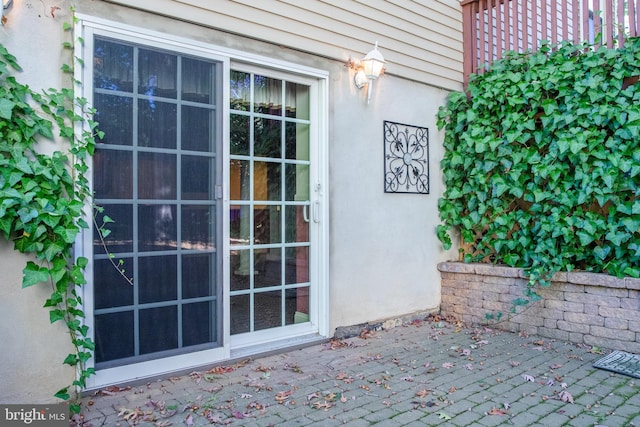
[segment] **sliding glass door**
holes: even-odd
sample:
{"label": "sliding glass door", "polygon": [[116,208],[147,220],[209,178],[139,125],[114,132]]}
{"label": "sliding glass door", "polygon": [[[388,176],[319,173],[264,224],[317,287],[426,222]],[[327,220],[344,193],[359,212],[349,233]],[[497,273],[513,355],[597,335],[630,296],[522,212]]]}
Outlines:
{"label": "sliding glass door", "polygon": [[232,70],[230,80],[230,243],[230,326],[231,336],[309,322],[311,309],[309,297],[311,290],[309,257],[311,249],[310,232],[311,221],[310,178],[310,86],[256,72]]}
{"label": "sliding glass door", "polygon": [[[94,42],[94,104],[97,111],[96,118],[105,134],[97,145],[93,169],[94,202],[105,210],[98,214],[94,232],[93,265],[94,322],[96,347],[95,360],[97,369],[221,345],[221,296],[222,282],[220,273],[221,185],[220,151],[221,141],[220,78],[222,66],[217,62],[97,37]],[[98,231],[106,214],[109,235],[101,235]]]}

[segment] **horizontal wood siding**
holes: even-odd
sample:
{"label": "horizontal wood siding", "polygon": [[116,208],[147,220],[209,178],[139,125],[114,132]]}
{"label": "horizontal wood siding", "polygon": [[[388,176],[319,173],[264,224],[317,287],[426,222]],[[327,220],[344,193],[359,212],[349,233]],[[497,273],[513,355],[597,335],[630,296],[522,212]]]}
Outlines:
{"label": "horizontal wood siding", "polygon": [[178,0],[106,0],[108,1],[187,21],[333,59],[346,62],[350,58],[359,59],[372,49],[375,42],[379,41],[379,49],[387,62],[386,73],[426,83],[450,90],[461,90],[463,77],[462,32],[462,18],[461,7],[458,0]]}

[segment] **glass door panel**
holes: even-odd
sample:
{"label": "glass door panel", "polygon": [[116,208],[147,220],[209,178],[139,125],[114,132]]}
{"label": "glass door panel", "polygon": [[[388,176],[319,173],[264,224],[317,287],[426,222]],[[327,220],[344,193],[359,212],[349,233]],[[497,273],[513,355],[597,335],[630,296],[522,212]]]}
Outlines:
{"label": "glass door panel", "polygon": [[230,82],[230,235],[231,259],[230,280],[231,334],[234,335],[272,329],[309,321],[309,298],[312,288],[309,271],[310,233],[310,141],[309,86],[258,74],[232,70]]}
{"label": "glass door panel", "polygon": [[[105,214],[116,221],[108,225],[111,234],[104,236],[106,251],[98,231],[94,232],[93,259],[94,330],[96,345],[95,360],[97,369],[106,368],[221,346],[221,257],[220,248],[222,208],[216,196],[215,186],[221,186],[220,131],[221,118],[219,78],[223,66],[218,62],[96,37],[94,41],[94,96],[97,120],[106,135],[97,144],[93,167],[93,184],[96,204],[105,209],[98,217],[99,224]],[[111,263],[111,259],[121,260],[122,275]]]}

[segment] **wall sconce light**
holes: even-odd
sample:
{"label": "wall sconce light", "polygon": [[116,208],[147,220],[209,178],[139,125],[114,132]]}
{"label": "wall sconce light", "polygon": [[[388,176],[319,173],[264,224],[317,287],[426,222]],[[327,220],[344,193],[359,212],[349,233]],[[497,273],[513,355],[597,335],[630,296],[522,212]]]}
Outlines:
{"label": "wall sconce light", "polygon": [[354,77],[354,83],[359,90],[368,84],[367,93],[367,104],[370,103],[372,91],[373,81],[379,77],[384,70],[384,66],[385,62],[384,58],[378,49],[378,42],[376,42],[373,50],[372,50],[361,60],[359,65],[355,65],[351,60],[349,66],[358,70],[357,71]]}

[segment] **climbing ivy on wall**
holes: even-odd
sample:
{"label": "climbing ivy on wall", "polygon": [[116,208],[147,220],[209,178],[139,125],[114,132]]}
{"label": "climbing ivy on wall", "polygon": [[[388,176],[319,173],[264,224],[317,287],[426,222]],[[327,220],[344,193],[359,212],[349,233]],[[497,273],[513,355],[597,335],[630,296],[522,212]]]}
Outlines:
{"label": "climbing ivy on wall", "polygon": [[486,73],[473,77],[468,87],[468,94],[452,93],[438,114],[438,127],[445,130],[445,154],[441,163],[446,189],[438,204],[441,221],[436,233],[446,248],[452,247],[450,231],[457,230],[461,237],[461,255],[465,262],[486,262],[524,268],[530,279],[526,294],[516,304],[536,299],[535,284],[547,285],[553,272],[578,269],[621,276],[640,277],[640,85],[636,85],[640,71],[640,39],[631,39],[620,49],[595,48],[585,44],[543,45],[537,53],[510,53],[492,65]]}
{"label": "climbing ivy on wall", "polygon": [[[28,261],[23,271],[23,289],[43,282],[51,285],[51,294],[44,304],[49,310],[51,323],[65,322],[74,350],[62,362],[77,368],[77,377],[73,384],[58,391],[55,396],[65,400],[70,398],[70,387],[84,388],[88,377],[93,374],[93,369],[84,367],[94,351],[94,345],[83,322],[84,316],[79,288],[86,283],[83,272],[88,260],[83,257],[74,258],[73,246],[79,232],[88,226],[84,219],[83,211],[91,199],[90,189],[86,176],[88,168],[86,160],[94,151],[94,135],[98,134],[95,122],[91,120],[93,112],[87,105],[85,100],[75,97],[72,89],[49,89],[40,93],[17,81],[14,75],[20,68],[15,58],[0,44],[0,232],[19,252],[32,255],[34,260]],[[53,140],[55,132],[64,143],[56,145],[66,148],[47,155],[37,150],[37,144],[44,139]],[[74,403],[71,407],[72,412],[79,412],[79,406]]]}

